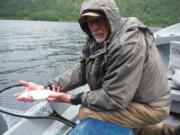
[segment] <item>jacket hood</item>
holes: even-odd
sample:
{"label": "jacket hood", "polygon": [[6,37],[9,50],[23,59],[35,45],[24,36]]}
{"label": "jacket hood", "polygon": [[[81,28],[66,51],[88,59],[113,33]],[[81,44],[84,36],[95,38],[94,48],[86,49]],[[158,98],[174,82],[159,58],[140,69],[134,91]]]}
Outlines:
{"label": "jacket hood", "polygon": [[90,39],[91,35],[91,34],[88,27],[87,22],[82,19],[81,15],[89,11],[91,11],[99,13],[104,14],[108,21],[110,26],[110,36],[116,32],[117,28],[120,23],[121,17],[119,13],[119,9],[116,4],[114,0],[86,0],[82,3],[81,7],[79,20],[78,20],[80,25],[82,29],[89,37]]}

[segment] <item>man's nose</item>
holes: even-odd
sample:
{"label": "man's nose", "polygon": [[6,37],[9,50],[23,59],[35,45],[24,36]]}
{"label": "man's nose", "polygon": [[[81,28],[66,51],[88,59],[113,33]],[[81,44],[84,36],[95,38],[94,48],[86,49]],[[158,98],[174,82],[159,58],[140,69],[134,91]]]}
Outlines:
{"label": "man's nose", "polygon": [[99,26],[95,23],[92,23],[91,28],[94,32],[95,31],[97,30]]}

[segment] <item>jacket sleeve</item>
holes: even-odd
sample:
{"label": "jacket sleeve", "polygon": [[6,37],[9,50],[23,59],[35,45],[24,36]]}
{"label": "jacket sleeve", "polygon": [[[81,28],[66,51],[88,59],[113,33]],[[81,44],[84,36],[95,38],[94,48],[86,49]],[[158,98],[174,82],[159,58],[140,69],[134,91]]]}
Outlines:
{"label": "jacket sleeve", "polygon": [[86,81],[84,73],[85,73],[84,68],[83,70],[82,61],[81,64],[76,66],[73,68],[69,70],[68,70],[62,74],[58,76],[57,76],[51,80],[49,81],[49,85],[53,85],[58,86],[62,88],[64,92],[66,92],[73,89],[83,85],[86,84]]}
{"label": "jacket sleeve", "polygon": [[110,49],[108,57],[108,60],[106,72],[104,78],[104,82],[102,88],[97,90],[92,91],[85,93],[80,93],[82,94],[77,97],[82,99],[81,100],[82,105],[97,111],[105,110],[122,109],[126,108],[130,102],[131,102],[140,82],[143,71],[143,65],[145,60],[146,50],[145,38],[143,32],[141,32],[137,27],[136,29],[126,32],[121,38],[117,40],[114,46]]}

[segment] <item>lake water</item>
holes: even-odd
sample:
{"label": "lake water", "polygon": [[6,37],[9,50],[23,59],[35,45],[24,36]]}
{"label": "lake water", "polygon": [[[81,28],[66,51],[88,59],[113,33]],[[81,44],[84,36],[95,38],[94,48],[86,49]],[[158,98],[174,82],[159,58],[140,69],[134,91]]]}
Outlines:
{"label": "lake water", "polygon": [[78,63],[81,51],[81,47],[84,45],[86,38],[85,34],[81,30],[78,23],[58,22],[33,21],[26,21],[4,20],[0,20],[0,89],[4,88],[11,85],[19,82],[19,80],[23,80],[32,81],[37,83],[44,84],[50,79],[59,74],[63,72],[67,69],[72,67],[73,65]]}

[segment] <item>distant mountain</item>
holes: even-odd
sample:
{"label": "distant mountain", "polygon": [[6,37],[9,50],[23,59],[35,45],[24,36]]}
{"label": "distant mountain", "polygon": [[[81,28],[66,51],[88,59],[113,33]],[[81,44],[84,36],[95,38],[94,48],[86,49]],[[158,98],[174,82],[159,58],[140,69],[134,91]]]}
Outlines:
{"label": "distant mountain", "polygon": [[[16,19],[35,20],[66,21],[76,21],[79,15],[79,12],[80,6],[83,0],[0,0],[0,18],[3,19]],[[152,26],[161,26],[161,27],[170,25],[175,23],[180,22],[180,0],[116,0],[117,3],[120,9],[121,14],[124,16],[135,16],[139,18],[141,20],[147,25]]]}

